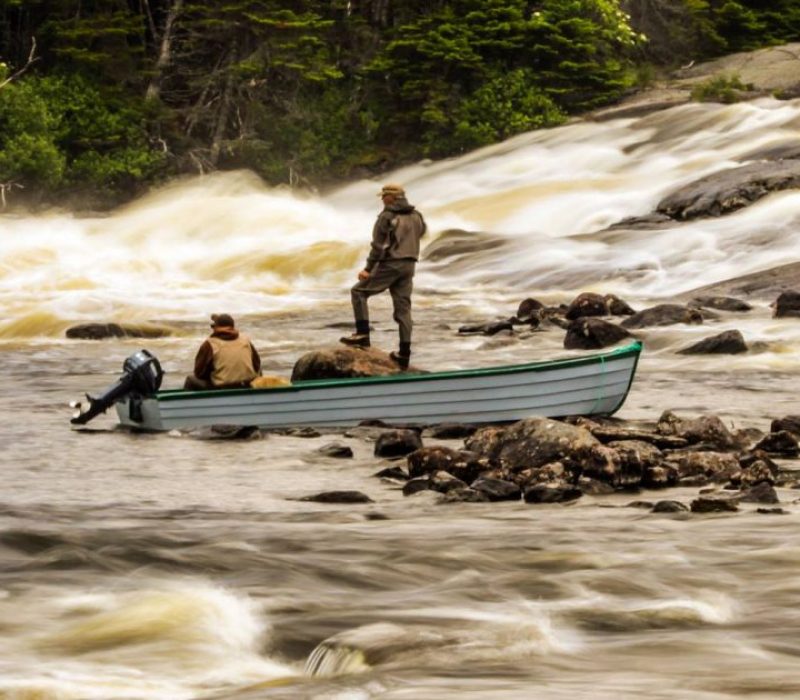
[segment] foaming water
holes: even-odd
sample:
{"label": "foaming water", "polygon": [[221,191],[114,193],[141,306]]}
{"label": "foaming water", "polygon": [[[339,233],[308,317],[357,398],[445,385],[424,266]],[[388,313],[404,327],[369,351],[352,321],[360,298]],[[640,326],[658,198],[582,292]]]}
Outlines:
{"label": "foaming water", "polygon": [[[290,679],[297,671],[262,654],[268,633],[267,623],[251,600],[230,591],[197,582],[165,581],[115,591],[70,593],[36,588],[0,602],[0,618],[12,622],[18,633],[4,638],[0,678],[0,697],[151,698],[191,698],[203,687],[220,687],[234,679],[238,684]],[[42,675],[39,662],[31,663],[31,648],[46,662],[47,672]]]}
{"label": "foaming water", "polygon": [[[410,166],[385,177],[403,182],[429,222],[432,240],[449,228],[489,232],[511,245],[419,267],[418,286],[480,295],[488,289],[518,288],[522,282],[530,292],[572,292],[589,287],[642,299],[662,296],[780,264],[798,248],[800,195],[790,192],[774,195],[739,213],[658,231],[594,232],[626,217],[647,214],[663,196],[677,187],[719,169],[733,167],[756,149],[800,137],[800,101],[763,100],[734,106],[691,104],[637,119],[571,125],[527,134],[456,159]],[[222,301],[233,314],[296,312],[343,294],[361,264],[378,204],[374,181],[361,181],[321,197],[268,188],[250,173],[236,172],[180,181],[103,218],[83,218],[61,215],[0,219],[0,306],[4,318],[28,318],[27,322],[0,326],[0,338],[56,337],[72,322],[91,320],[117,321],[182,320],[204,317]]]}

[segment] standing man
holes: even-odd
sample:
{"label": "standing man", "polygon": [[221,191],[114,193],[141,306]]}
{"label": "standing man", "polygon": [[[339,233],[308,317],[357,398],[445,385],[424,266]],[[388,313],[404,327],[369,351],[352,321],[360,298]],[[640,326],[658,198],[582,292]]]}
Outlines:
{"label": "standing man", "polygon": [[260,374],[261,366],[260,356],[247,335],[239,332],[235,327],[234,319],[227,313],[211,315],[211,334],[200,347],[195,358],[194,374],[185,378],[184,390],[200,390],[245,387],[250,386],[250,382]]}
{"label": "standing man", "polygon": [[368,302],[370,296],[389,290],[392,299],[394,312],[393,317],[399,326],[399,350],[389,355],[403,369],[407,369],[410,361],[412,328],[411,299],[415,266],[419,256],[420,240],[427,228],[423,217],[407,200],[403,187],[396,184],[384,185],[379,195],[384,206],[373,228],[371,245],[365,268],[358,273],[358,283],[351,288],[351,298],[355,319],[356,331],[353,335],[341,338],[341,342],[349,346],[370,347],[370,336]]}

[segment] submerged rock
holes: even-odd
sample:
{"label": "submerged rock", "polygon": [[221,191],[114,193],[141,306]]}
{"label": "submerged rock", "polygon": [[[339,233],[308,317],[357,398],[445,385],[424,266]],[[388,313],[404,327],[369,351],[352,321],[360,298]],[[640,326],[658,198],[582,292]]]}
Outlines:
{"label": "submerged rock", "polygon": [[324,492],[300,498],[299,500],[313,502],[334,504],[338,503],[343,504],[372,503],[374,502],[371,498],[361,492],[353,490],[337,490],[333,491]]}
{"label": "submerged rock", "polygon": [[464,335],[472,335],[476,334],[492,336],[504,331],[513,331],[513,325],[509,320],[490,322],[482,324],[466,325],[459,327],[458,333]]}
{"label": "submerged rock", "polygon": [[777,493],[771,484],[765,482],[761,482],[753,486],[742,492],[740,501],[749,503],[776,504],[780,502]]}
{"label": "submerged rock", "polygon": [[689,512],[689,507],[679,501],[671,500],[663,500],[655,503],[652,510],[653,513],[680,513]]}
{"label": "submerged rock", "polygon": [[316,451],[322,455],[335,458],[352,458],[354,455],[352,448],[349,446],[339,442],[334,442],[323,445]]}
{"label": "submerged rock", "polygon": [[689,303],[689,306],[701,308],[710,308],[721,311],[744,312],[750,311],[753,307],[746,302],[732,297],[724,296],[702,296],[693,298]]}
{"label": "submerged rock", "polygon": [[67,338],[97,340],[112,338],[130,337],[139,338],[160,338],[174,335],[174,329],[162,326],[109,323],[88,323],[69,327],[65,333]]}
{"label": "submerged rock", "polygon": [[655,326],[663,326],[679,324],[703,324],[703,315],[699,310],[675,304],[662,304],[638,312],[622,321],[623,328],[643,328]]}
{"label": "submerged rock", "polygon": [[696,513],[733,512],[738,511],[738,498],[727,496],[701,496],[691,502],[691,512]]}
{"label": "submerged rock", "polygon": [[743,337],[741,332],[737,330],[729,330],[714,336],[706,338],[678,351],[677,354],[737,354],[747,352],[748,348]]}

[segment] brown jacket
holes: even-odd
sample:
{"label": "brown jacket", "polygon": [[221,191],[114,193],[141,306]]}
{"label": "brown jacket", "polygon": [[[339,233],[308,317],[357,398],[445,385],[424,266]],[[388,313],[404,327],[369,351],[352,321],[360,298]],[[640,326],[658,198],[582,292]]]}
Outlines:
{"label": "brown jacket", "polygon": [[386,207],[379,215],[373,229],[371,246],[365,267],[366,271],[371,271],[379,261],[389,259],[399,259],[418,260],[421,237],[425,234],[427,227],[423,217],[404,197],[400,197],[392,204]]}
{"label": "brown jacket", "polygon": [[225,328],[216,330],[200,347],[196,355],[194,375],[199,379],[211,381],[214,386],[234,386],[246,384],[260,374],[261,366],[260,356],[248,337],[237,330]]}

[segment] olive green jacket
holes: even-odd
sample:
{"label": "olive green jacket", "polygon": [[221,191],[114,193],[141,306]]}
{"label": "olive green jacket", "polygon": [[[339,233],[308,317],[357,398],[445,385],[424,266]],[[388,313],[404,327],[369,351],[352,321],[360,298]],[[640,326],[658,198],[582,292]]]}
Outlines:
{"label": "olive green jacket", "polygon": [[403,197],[397,199],[393,204],[386,207],[379,215],[373,228],[371,246],[365,267],[366,271],[371,271],[379,261],[389,259],[404,259],[419,260],[420,240],[427,230],[427,226],[422,215]]}

